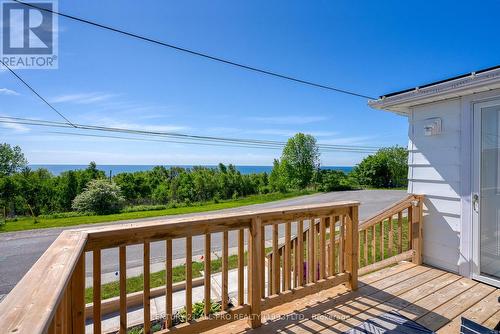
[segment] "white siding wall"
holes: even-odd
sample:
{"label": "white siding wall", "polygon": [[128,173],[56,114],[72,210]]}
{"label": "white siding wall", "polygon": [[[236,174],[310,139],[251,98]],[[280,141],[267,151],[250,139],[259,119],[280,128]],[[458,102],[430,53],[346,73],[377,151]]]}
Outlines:
{"label": "white siding wall", "polygon": [[[460,191],[461,187],[460,180],[460,135],[461,107],[459,98],[413,107],[409,116],[409,184],[408,189],[409,193],[425,195],[424,228],[424,262],[434,266],[453,271],[458,273],[458,267],[460,243],[460,216],[461,210]],[[439,117],[442,121],[442,134],[433,136],[424,136],[424,129],[425,119]]]}

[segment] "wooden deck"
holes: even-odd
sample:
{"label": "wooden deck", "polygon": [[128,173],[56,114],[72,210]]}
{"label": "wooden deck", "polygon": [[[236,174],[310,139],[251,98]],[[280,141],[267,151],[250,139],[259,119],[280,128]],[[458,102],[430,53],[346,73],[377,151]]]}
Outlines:
{"label": "wooden deck", "polygon": [[243,319],[215,329],[212,333],[273,333],[277,332],[292,333],[341,333],[366,320],[391,310],[397,310],[405,316],[439,333],[459,333],[460,316],[465,316],[492,329],[500,319],[499,289],[450,273],[426,266],[419,266],[409,263],[400,264],[360,277],[359,290],[350,292],[342,285],[305,298],[281,305],[263,312],[264,324],[259,328],[251,330]]}

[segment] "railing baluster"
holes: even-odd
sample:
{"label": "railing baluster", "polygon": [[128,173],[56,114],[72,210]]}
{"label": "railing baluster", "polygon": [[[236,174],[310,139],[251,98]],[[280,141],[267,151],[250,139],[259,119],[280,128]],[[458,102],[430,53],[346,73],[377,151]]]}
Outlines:
{"label": "railing baluster", "polygon": [[126,279],[126,246],[119,246],[119,283],[120,289],[119,287],[120,293],[120,334],[127,334],[127,302]]}
{"label": "railing baluster", "polygon": [[64,304],[64,310],[63,315],[64,313],[64,333],[71,333],[72,328],[71,325],[71,304],[70,298],[71,298],[70,294],[70,290],[66,288],[63,296]]}
{"label": "railing baluster", "polygon": [[280,260],[280,267],[281,273],[280,277],[281,289],[280,291],[286,291],[285,284],[285,274],[286,276],[285,269],[285,255],[284,248],[280,248],[279,250]]}
{"label": "railing baluster", "polygon": [[293,273],[292,280],[293,288],[297,288],[297,278],[298,280],[297,273],[297,258],[296,254],[297,250],[297,237],[295,237],[292,241],[291,243],[292,247],[292,255],[291,253],[292,261],[292,269]]}
{"label": "railing baluster", "polygon": [[297,250],[296,254],[297,260],[297,267],[298,285],[300,286],[304,285],[304,260],[303,231],[303,222],[301,219],[297,224]]}
{"label": "railing baluster", "polygon": [[252,270],[252,266],[250,265],[252,262],[252,254],[250,250],[251,245],[250,244],[250,240],[252,240],[251,231],[251,229],[247,229],[247,243],[248,241],[247,250],[247,304],[250,305],[251,303],[251,298],[250,287],[252,283],[252,274],[253,276]]}
{"label": "railing baluster", "polygon": [[330,263],[329,268],[330,272],[330,276],[334,276],[336,273],[336,242],[336,217],[331,215],[330,220],[330,251]]}
{"label": "railing baluster", "polygon": [[238,230],[238,304],[243,306],[244,302],[244,231],[245,230],[242,229]]}
{"label": "railing baluster", "polygon": [[248,241],[249,259],[248,265],[251,269],[250,272],[255,274],[250,276],[249,287],[248,285],[249,303],[251,308],[249,322],[252,329],[261,326],[261,302],[260,275],[256,274],[263,268],[259,268],[261,262],[260,258],[262,257],[261,250],[262,249],[260,244],[262,240],[261,235],[260,237],[262,223],[260,217],[254,217],[252,220]]}
{"label": "railing baluster", "polygon": [[376,261],[376,227],[374,224],[371,229],[372,231],[372,263],[375,263]]}
{"label": "railing baluster", "polygon": [[369,244],[368,234],[368,230],[367,228],[363,230],[364,236],[364,264],[365,266],[369,264],[368,252]]}
{"label": "railing baluster", "polygon": [[268,290],[268,296],[272,295],[273,285],[272,279],[273,277],[273,272],[272,268],[273,266],[272,253],[270,253],[267,257],[267,262],[268,280],[267,284]]}
{"label": "railing baluster", "polygon": [[314,282],[316,282],[315,271],[316,273],[315,262],[315,229],[316,231],[315,225],[315,221],[314,219],[310,219],[309,224],[309,231],[308,229],[309,238],[308,242],[309,244],[308,259],[308,263],[309,283]]}
{"label": "railing baluster", "polygon": [[222,260],[222,310],[227,310],[228,306],[228,250],[228,231],[224,231],[223,233],[223,237]]}
{"label": "railing baluster", "polygon": [[186,286],[185,290],[186,298],[186,315],[187,321],[192,321],[192,237],[187,235],[186,240]]}
{"label": "railing baluster", "polygon": [[362,232],[359,232],[358,235],[358,242],[359,240],[358,245],[358,268],[362,267],[361,266],[361,242],[363,235],[362,237]]}
{"label": "railing baluster", "polygon": [[97,249],[93,251],[93,333],[101,333],[101,249]]}
{"label": "railing baluster", "polygon": [[261,291],[261,298],[265,298],[265,269],[264,271],[265,265],[265,258],[266,260],[265,253],[265,226],[262,225],[260,234],[261,240],[261,251],[260,249],[261,255],[261,265],[260,263],[261,269],[260,271],[261,277],[260,276],[261,281],[260,285]]}
{"label": "railing baluster", "polygon": [[47,333],[50,334],[56,334],[56,328],[55,330],[56,324],[56,317],[54,316],[49,325],[49,327]]}
{"label": "railing baluster", "polygon": [[76,265],[72,275],[71,284],[71,306],[72,334],[81,334],[85,333],[85,254],[81,254]]}
{"label": "railing baluster", "polygon": [[291,222],[287,222],[286,224],[285,222],[285,243],[284,266],[284,285],[285,283],[284,289],[285,291],[291,289],[291,236]]}
{"label": "railing baluster", "polygon": [[310,266],[308,260],[309,262],[309,231],[307,230],[305,231],[304,244],[304,250],[305,252],[304,257],[305,255],[304,262],[304,284],[310,283],[309,282],[309,268]]}
{"label": "railing baluster", "polygon": [[272,255],[273,263],[273,268],[272,272],[273,276],[273,285],[272,294],[278,294],[280,291],[280,259],[278,247],[278,229],[279,225],[276,223],[277,224],[273,224],[272,245],[273,257]]}
{"label": "railing baluster", "polygon": [[388,236],[389,240],[388,247],[389,257],[391,257],[394,255],[393,252],[393,241],[394,235],[393,227],[394,229],[393,222],[392,216],[390,216],[388,221],[389,225],[389,232]]}
{"label": "railing baluster", "polygon": [[60,334],[64,333],[63,325],[64,325],[63,305],[63,303],[60,303],[57,308],[55,318],[55,332],[56,334]]}
{"label": "railing baluster", "polygon": [[165,266],[166,266],[165,270],[166,278],[165,277],[166,284],[165,297],[166,309],[165,307],[166,324],[167,328],[172,327],[173,315],[173,304],[172,295],[173,291],[172,289],[173,281],[172,283],[173,277],[172,279],[173,274],[172,269],[172,256],[173,258],[172,249],[172,239],[167,239],[165,248],[166,252],[166,261]]}
{"label": "railing baluster", "polygon": [[385,251],[384,238],[384,221],[383,219],[380,223],[380,242],[381,260],[385,259],[384,258]]}
{"label": "railing baluster", "polygon": [[345,272],[345,215],[341,215],[343,216],[339,216],[340,225],[339,244],[338,252],[339,254],[339,272]]}
{"label": "railing baluster", "polygon": [[204,314],[207,318],[209,316],[211,307],[211,233],[207,233],[205,236],[205,243],[204,266]]}
{"label": "railing baluster", "polygon": [[143,266],[144,270],[143,275],[143,307],[144,329],[144,333],[150,333],[151,326],[150,301],[150,242],[146,241],[143,246]]}
{"label": "railing baluster", "polygon": [[319,239],[320,237],[319,244],[319,256],[320,254],[319,261],[319,278],[323,280],[326,276],[326,217],[322,217],[320,220],[320,225],[319,227],[320,233]]}
{"label": "railing baluster", "polygon": [[347,257],[349,260],[349,265],[348,270],[351,276],[350,281],[350,286],[352,290],[357,290],[358,286],[358,263],[357,259],[358,255],[357,251],[358,249],[357,243],[358,243],[358,206],[352,206],[349,211],[347,233],[346,237],[347,241],[346,250]]}
{"label": "railing baluster", "polygon": [[398,254],[402,253],[403,238],[402,221],[402,211],[398,212]]}
{"label": "railing baluster", "polygon": [[414,248],[412,247],[413,231],[413,205],[411,205],[407,210],[407,217],[408,235],[408,250]]}

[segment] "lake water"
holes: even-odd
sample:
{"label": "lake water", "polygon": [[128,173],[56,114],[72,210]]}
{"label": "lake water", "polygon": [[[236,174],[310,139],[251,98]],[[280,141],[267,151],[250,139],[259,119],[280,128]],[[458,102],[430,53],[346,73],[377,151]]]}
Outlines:
{"label": "lake water", "polygon": [[[110,172],[114,175],[125,172],[147,171],[152,169],[157,165],[97,165],[97,169],[104,171],[108,176]],[[64,171],[73,170],[86,169],[87,165],[46,164],[32,164],[28,166],[33,169],[44,168],[48,170],[54,175],[58,175]],[[236,166],[236,169],[243,174],[260,173],[265,172],[270,173],[272,169],[272,166]],[[350,166],[322,166],[321,169],[337,170],[341,170],[347,173],[351,171],[354,167]],[[194,165],[180,165],[177,167],[192,168]],[[211,165],[207,165],[203,167],[215,168],[218,166]],[[163,165],[167,168],[172,167],[169,165]]]}

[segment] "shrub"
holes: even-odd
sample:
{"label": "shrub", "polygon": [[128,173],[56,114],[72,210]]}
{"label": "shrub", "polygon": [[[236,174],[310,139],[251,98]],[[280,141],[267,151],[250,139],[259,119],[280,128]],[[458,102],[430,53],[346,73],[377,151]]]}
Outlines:
{"label": "shrub", "polygon": [[381,149],[376,153],[365,158],[363,160],[360,164],[356,166],[352,173],[361,185],[379,188],[384,188],[405,187],[408,182],[407,178],[408,172],[408,166],[407,162],[408,158],[408,153],[406,149],[402,147],[395,146]]}
{"label": "shrub", "polygon": [[125,203],[125,200],[121,193],[120,188],[115,184],[105,179],[97,179],[89,182],[83,192],[75,197],[72,204],[73,209],[80,212],[92,212],[98,214],[110,214],[119,212],[123,207]]}
{"label": "shrub", "polygon": [[320,170],[317,174],[317,178],[318,190],[323,192],[332,191],[350,190],[355,188],[351,181],[348,177],[343,171],[337,170]]}

